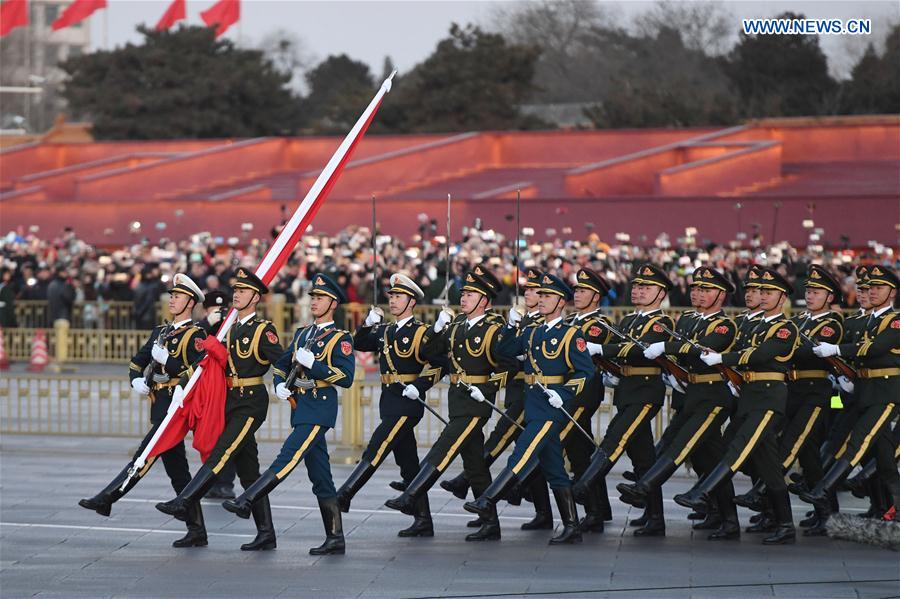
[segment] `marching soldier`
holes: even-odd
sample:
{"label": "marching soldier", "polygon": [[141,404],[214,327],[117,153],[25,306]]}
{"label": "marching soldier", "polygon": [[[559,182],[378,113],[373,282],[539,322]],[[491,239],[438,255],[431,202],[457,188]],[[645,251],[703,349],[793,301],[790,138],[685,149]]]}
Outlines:
{"label": "marching soldier", "polygon": [[[722,308],[728,296],[734,292],[734,286],[723,274],[710,267],[700,267],[694,273],[691,284],[697,297],[698,312],[689,330],[679,334],[671,341],[654,343],[642,352],[645,358],[654,359],[664,354],[679,356],[683,365],[690,373],[685,392],[685,404],[667,428],[666,434],[671,439],[651,468],[635,484],[617,484],[623,501],[637,507],[645,507],[649,494],[662,486],[686,459],[690,458],[695,469],[702,475],[710,473],[724,454],[725,448],[721,433],[721,427],[732,411],[733,397],[728,381],[718,369],[706,365],[701,359],[704,348],[714,352],[728,352],[737,336],[737,327],[724,313]],[[710,518],[705,522],[693,526],[698,530],[714,529],[708,538],[712,540],[735,539],[741,535],[733,502],[734,490],[731,483],[721,485],[716,495],[715,519],[715,529]]]}
{"label": "marching soldier", "polygon": [[[430,368],[422,352],[430,328],[412,316],[414,307],[424,296],[423,291],[407,275],[395,274],[390,277],[390,286],[387,293],[390,314],[397,320],[394,324],[383,324],[381,311],[373,306],[354,338],[355,350],[378,352],[381,377],[380,420],[357,466],[337,492],[340,511],[347,512],[354,496],[366,483],[389,454],[393,452],[405,486],[411,482],[419,470],[415,427],[423,417],[425,393],[441,378],[441,368]],[[399,537],[433,536],[433,526],[427,494],[421,494],[416,506],[413,526],[398,532]]]}
{"label": "marching soldier", "polygon": [[[283,352],[273,323],[256,316],[256,306],[268,288],[255,274],[244,268],[238,268],[231,306],[237,311],[237,320],[227,334],[224,347],[227,352],[225,418],[224,429],[209,456],[193,478],[172,501],[156,504],[157,510],[184,521],[194,509],[199,511],[199,501],[217,480],[217,476],[229,462],[233,461],[243,489],[248,489],[259,477],[258,449],[254,435],[267,417],[269,399],[263,376]],[[275,549],[276,541],[269,503],[267,499],[254,505],[253,513],[258,535],[254,540],[241,546],[241,550],[250,551]],[[182,375],[181,385],[186,383],[187,375]],[[184,393],[179,385],[175,393]]]}
{"label": "marching soldier", "polygon": [[842,453],[813,490],[799,494],[800,498],[821,510],[827,510],[829,502],[828,496],[870,450],[874,452],[877,474],[888,490],[894,506],[884,515],[884,519],[893,519],[900,504],[900,479],[895,454],[898,440],[889,427],[896,414],[900,395],[900,312],[893,308],[897,296],[898,280],[896,274],[886,267],[874,265],[868,271],[868,299],[872,310],[862,342],[841,344],[821,343],[812,349],[817,357],[843,356],[864,366],[858,370],[858,418],[845,444]]}
{"label": "marching soldier", "polygon": [[[422,462],[418,473],[399,497],[387,500],[385,506],[414,516],[419,499],[431,488],[457,455],[462,455],[464,472],[475,494],[481,495],[491,482],[491,476],[483,456],[484,438],[482,429],[493,412],[486,402],[494,403],[496,394],[506,383],[511,366],[498,355],[497,346],[500,340],[501,328],[486,312],[500,290],[501,284],[490,271],[478,264],[464,279],[460,301],[461,316],[454,319],[450,312],[442,310],[426,343],[426,358],[437,363],[448,359],[450,376],[449,405],[449,422]],[[467,541],[495,540],[501,537],[496,511],[486,516],[480,529],[466,537]]]}
{"label": "marching soldier", "polygon": [[224,508],[244,519],[256,514],[260,505],[268,506],[268,496],[294,469],[302,459],[305,463],[319,506],[326,534],[326,541],[320,546],[309,550],[309,555],[345,554],[345,546],[341,517],[330,467],[326,438],[328,431],[335,426],[338,408],[338,387],[349,388],[353,383],[355,368],[352,340],[348,332],[335,327],[334,314],[339,304],[347,302],[346,295],[336,283],[324,274],[316,274],[310,293],[310,310],[315,320],[314,324],[297,330],[289,347],[277,360],[273,370],[277,398],[291,402],[291,423],[293,430],[285,441],[276,459],[264,473],[236,499],[223,502]]}
{"label": "marching soldier", "polygon": [[[643,476],[656,460],[651,422],[664,403],[665,385],[661,376],[662,370],[657,362],[646,359],[643,354],[644,347],[629,341],[624,343],[590,344],[589,349],[593,355],[620,361],[622,375],[615,384],[614,401],[617,411],[610,422],[600,447],[592,455],[590,464],[575,486],[575,493],[584,497],[599,477],[605,477],[624,452],[628,453],[638,477]],[[673,323],[671,318],[661,312],[660,305],[674,285],[658,266],[648,263],[640,266],[632,281],[632,301],[638,311],[624,317],[618,329],[646,345],[670,339],[666,329],[672,330]],[[647,523],[634,531],[634,536],[665,536],[665,530],[661,490],[656,489],[647,502]]]}
{"label": "marching soldier", "polygon": [[785,317],[783,310],[785,301],[793,291],[792,286],[774,269],[766,268],[759,274],[761,305],[765,312],[752,334],[742,338],[735,351],[724,353],[712,352],[702,353],[701,360],[708,366],[722,365],[739,368],[744,379],[735,413],[724,435],[728,446],[722,460],[697,484],[687,493],[676,495],[674,499],[680,505],[695,509],[705,509],[712,495],[723,485],[730,482],[734,474],[749,457],[753,463],[754,471],[766,485],[768,497],[777,521],[776,532],[762,540],[765,545],[794,543],[795,535],[789,496],[784,480],[778,450],[777,437],[787,398],[787,372],[799,341],[797,326]]}
{"label": "marching soldier", "polygon": [[762,316],[765,311],[761,308],[760,281],[762,267],[753,264],[749,269],[743,281],[743,285],[745,290],[744,295],[746,310],[740,314],[735,319],[735,323],[738,328],[738,341],[744,336],[751,334],[758,321]]}
{"label": "marching soldier", "polygon": [[[520,430],[513,422],[521,425],[524,421],[525,372],[517,362],[515,375],[508,381],[505,392],[504,405],[505,411],[509,419],[499,418],[484,447],[484,458],[486,464],[489,468],[518,436]],[[539,290],[543,273],[535,268],[529,268],[526,273],[526,281],[523,294],[526,311],[522,318],[520,327],[524,328],[543,324],[543,318],[538,309]],[[552,529],[553,523],[548,492],[545,485],[537,497],[533,497],[536,513],[532,520],[521,525],[522,530]],[[464,472],[454,478],[440,483],[442,488],[452,493],[459,499],[466,499],[468,493],[469,485]],[[467,523],[472,527],[479,527],[484,523],[478,518]]]}
{"label": "marching soldier", "polygon": [[[506,466],[488,488],[478,495],[476,500],[465,504],[465,509],[485,519],[496,519],[496,504],[512,486],[525,479],[535,463],[539,463],[543,475],[552,488],[563,523],[563,532],[550,540],[550,544],[565,544],[581,542],[576,506],[571,489],[571,482],[565,470],[560,432],[568,422],[565,406],[572,410],[572,402],[594,374],[585,339],[578,328],[562,324],[562,313],[566,302],[572,298],[572,289],[556,276],[543,274],[539,306],[546,322],[541,325],[519,330],[521,315],[514,309],[510,310],[509,321],[500,343],[499,351],[510,358],[524,356],[526,392],[525,399],[525,429],[520,434]],[[497,539],[500,534],[498,524]]]}
{"label": "marching soldier", "polygon": [[[170,325],[162,325],[155,327],[148,340],[132,358],[128,369],[132,387],[140,395],[149,394],[151,401],[150,414],[151,428],[145,436],[132,461],[99,493],[92,498],[80,500],[78,505],[109,517],[112,504],[122,498],[149,470],[157,458],[150,457],[144,466],[129,482],[124,490],[120,490],[135,459],[142,453],[165,417],[171,403],[173,390],[183,373],[189,375],[202,355],[202,344],[207,334],[193,322],[191,317],[194,306],[204,300],[204,295],[197,285],[186,275],[179,273],[174,276],[168,304],[173,320]],[[176,493],[180,493],[191,479],[183,440],[160,455],[167,474]],[[186,515],[188,535],[173,542],[173,547],[207,546],[207,535],[199,504]],[[149,375],[143,372],[151,366]]]}

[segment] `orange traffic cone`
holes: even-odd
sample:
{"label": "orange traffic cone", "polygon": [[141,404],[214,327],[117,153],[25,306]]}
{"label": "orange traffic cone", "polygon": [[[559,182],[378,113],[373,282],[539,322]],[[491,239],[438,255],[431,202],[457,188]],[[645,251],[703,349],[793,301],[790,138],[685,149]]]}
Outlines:
{"label": "orange traffic cone", "polygon": [[27,370],[31,372],[42,372],[48,363],[48,352],[45,331],[42,329],[37,329],[34,334],[32,350],[30,362]]}
{"label": "orange traffic cone", "polygon": [[0,371],[8,370],[10,365],[7,354],[5,350],[5,343],[4,336],[2,328],[0,328]]}

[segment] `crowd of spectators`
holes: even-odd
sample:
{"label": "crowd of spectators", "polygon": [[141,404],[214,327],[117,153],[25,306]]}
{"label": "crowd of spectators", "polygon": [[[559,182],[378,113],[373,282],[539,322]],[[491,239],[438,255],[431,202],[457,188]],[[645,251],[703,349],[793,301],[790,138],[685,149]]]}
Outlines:
{"label": "crowd of spectators", "polygon": [[[186,272],[204,290],[220,289],[228,293],[237,267],[255,268],[274,239],[248,239],[242,244],[228,243],[205,232],[180,241],[164,239],[154,243],[146,239],[127,247],[106,248],[89,245],[68,228],[53,240],[13,231],[1,239],[0,326],[16,326],[13,303],[18,300],[46,300],[49,320],[68,318],[75,303],[83,304],[82,317],[88,327],[101,320],[107,302],[133,302],[132,327],[147,329],[157,323],[156,305],[175,272]],[[710,265],[727,272],[739,288],[729,305],[741,306],[740,282],[750,264],[776,265],[791,282],[801,282],[810,263],[824,264],[844,282],[846,307],[856,306],[852,272],[859,263],[878,263],[895,269],[899,260],[893,248],[872,243],[863,249],[810,246],[801,250],[784,243],[770,245],[751,239],[741,247],[702,244],[688,237],[672,242],[665,236],[638,246],[625,239],[606,241],[591,233],[585,238],[521,239],[518,254],[520,272],[531,265],[572,280],[580,267],[589,266],[604,274],[614,287],[605,305],[628,304],[627,284],[634,267],[648,260],[663,266],[676,286],[667,299],[669,306],[687,306],[690,274],[699,265]],[[373,260],[371,229],[363,226],[346,228],[335,235],[312,233],[306,234],[270,286],[273,293],[285,294],[287,302],[303,301],[310,277],[320,271],[335,277],[352,302],[384,302],[389,274],[402,271],[416,280],[425,292],[425,303],[439,303],[445,299],[447,252],[445,238],[426,227],[407,241],[381,232],[376,236],[377,266]],[[492,230],[482,230],[477,225],[463,228],[450,245],[450,304],[455,303],[461,276],[476,263],[485,262],[506,285],[495,305],[509,305],[515,296],[516,254],[515,241]],[[802,285],[797,285],[793,305],[802,304]],[[373,290],[373,266],[379,274],[377,289]]]}

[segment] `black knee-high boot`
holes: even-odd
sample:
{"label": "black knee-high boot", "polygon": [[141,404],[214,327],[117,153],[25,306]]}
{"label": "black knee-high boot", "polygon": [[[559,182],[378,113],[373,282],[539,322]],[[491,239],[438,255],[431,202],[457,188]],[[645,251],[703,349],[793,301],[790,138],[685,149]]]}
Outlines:
{"label": "black knee-high boot", "polygon": [[248,519],[252,512],[253,504],[262,497],[266,497],[281,482],[272,470],[267,470],[237,498],[230,500],[225,500],[222,504],[226,510],[237,515],[242,518]]}
{"label": "black knee-high boot", "polygon": [[177,548],[194,547],[202,547],[208,544],[207,534],[201,506],[199,502],[191,502],[188,506],[186,523],[188,531],[184,537],[173,542],[172,546]]}
{"label": "black knee-high boot", "polygon": [[82,499],[77,503],[83,508],[96,511],[98,514],[109,517],[111,510],[111,506],[122,497],[136,485],[140,479],[138,476],[132,477],[123,491],[121,487],[127,477],[129,469],[133,466],[133,462],[127,465],[105,488],[93,497]]}
{"label": "black knee-high boot", "polygon": [[324,499],[319,498],[319,505],[326,534],[326,541],[321,545],[309,550],[309,555],[329,555],[333,554],[342,555],[345,553],[345,541],[343,533],[341,512],[336,497]]}
{"label": "black knee-high boot", "polygon": [[563,529],[560,534],[548,540],[550,545],[582,543],[582,534],[578,526],[577,508],[574,500],[574,496],[571,487],[560,488],[553,490],[557,505],[563,524]]}
{"label": "black knee-high boot", "polygon": [[351,502],[356,493],[362,488],[375,472],[378,467],[373,466],[369,460],[365,459],[361,459],[348,478],[337,491],[337,499],[340,510],[345,513],[349,511]]}
{"label": "black knee-high boot", "polygon": [[186,521],[188,516],[188,505],[193,502],[198,502],[216,481],[216,474],[205,464],[200,467],[197,473],[177,497],[167,502],[162,502],[155,505],[156,509],[181,521]]}

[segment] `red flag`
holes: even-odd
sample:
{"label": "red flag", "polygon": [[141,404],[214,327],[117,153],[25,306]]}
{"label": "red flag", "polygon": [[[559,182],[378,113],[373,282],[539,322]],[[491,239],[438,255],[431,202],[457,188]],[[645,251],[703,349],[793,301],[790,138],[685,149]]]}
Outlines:
{"label": "red flag", "polygon": [[156,25],[156,30],[161,31],[169,29],[177,22],[186,18],[186,0],[173,0],[165,13]]}
{"label": "red flag", "polygon": [[29,18],[27,0],[4,0],[0,6],[0,37],[4,36],[17,27],[29,25]]}
{"label": "red flag", "polygon": [[207,26],[216,28],[215,37],[218,37],[225,33],[229,27],[238,21],[240,17],[240,0],[220,0],[218,2],[205,11],[201,13],[201,18]]}
{"label": "red flag", "polygon": [[51,28],[54,31],[77,24],[91,16],[95,11],[106,8],[107,4],[106,0],[74,0],[58,18],[52,23]]}

